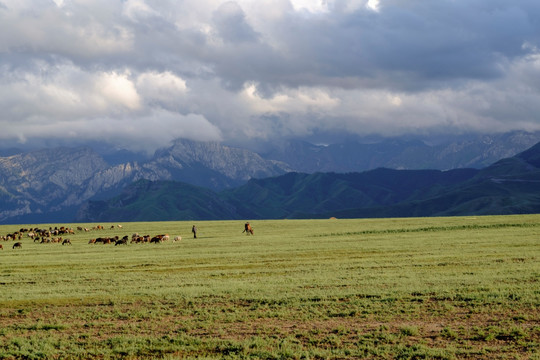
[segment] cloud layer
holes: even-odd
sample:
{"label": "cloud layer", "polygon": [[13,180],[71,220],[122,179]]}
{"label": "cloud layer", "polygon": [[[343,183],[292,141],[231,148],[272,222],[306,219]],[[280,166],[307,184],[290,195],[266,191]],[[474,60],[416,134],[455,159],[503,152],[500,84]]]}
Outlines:
{"label": "cloud layer", "polygon": [[366,0],[329,0],[322,2],[299,0],[224,1],[210,0],[160,1],[58,0],[54,1],[0,0],[0,141],[27,144],[41,139],[106,140],[127,148],[153,150],[180,136],[198,140],[252,141],[340,132],[361,135],[383,135],[508,131],[513,129],[540,130],[540,3],[536,0],[442,0],[438,1]]}

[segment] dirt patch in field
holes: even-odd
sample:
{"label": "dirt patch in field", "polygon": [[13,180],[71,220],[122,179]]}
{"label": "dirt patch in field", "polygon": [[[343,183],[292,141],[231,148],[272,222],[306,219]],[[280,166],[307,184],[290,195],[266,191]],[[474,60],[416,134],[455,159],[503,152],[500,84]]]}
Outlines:
{"label": "dirt patch in field", "polygon": [[460,358],[494,359],[498,356],[525,358],[538,349],[540,342],[540,321],[536,310],[532,308],[512,309],[472,308],[468,309],[456,306],[446,313],[430,306],[420,307],[421,311],[404,314],[386,315],[382,320],[377,313],[363,314],[356,312],[331,313],[336,315],[322,317],[303,313],[304,310],[285,309],[286,305],[276,307],[287,315],[277,315],[276,309],[252,309],[247,304],[220,302],[205,305],[164,302],[149,302],[139,301],[122,303],[80,304],[57,306],[35,304],[18,308],[3,308],[0,312],[0,337],[6,344],[16,338],[57,338],[59,342],[78,342],[83,347],[92,347],[114,338],[124,337],[136,339],[174,339],[184,335],[195,341],[209,342],[219,340],[242,344],[258,338],[273,346],[284,339],[302,349],[319,349],[323,351],[336,348],[356,351],[360,348],[373,349],[377,348],[390,349],[419,346],[446,351]]}

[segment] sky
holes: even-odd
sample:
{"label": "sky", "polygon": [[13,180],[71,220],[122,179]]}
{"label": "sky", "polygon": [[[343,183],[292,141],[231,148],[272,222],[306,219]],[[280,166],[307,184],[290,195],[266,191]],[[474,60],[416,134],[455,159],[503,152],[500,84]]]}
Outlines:
{"label": "sky", "polygon": [[26,148],[40,143],[49,146],[71,142],[104,141],[127,149],[151,152],[170,143],[175,138],[236,143],[252,143],[297,138],[335,139],[339,134],[391,137],[406,135],[428,136],[446,134],[507,132],[513,130],[540,131],[540,0],[242,0],[230,1],[208,0],[156,1],[134,0],[0,0],[0,143]]}

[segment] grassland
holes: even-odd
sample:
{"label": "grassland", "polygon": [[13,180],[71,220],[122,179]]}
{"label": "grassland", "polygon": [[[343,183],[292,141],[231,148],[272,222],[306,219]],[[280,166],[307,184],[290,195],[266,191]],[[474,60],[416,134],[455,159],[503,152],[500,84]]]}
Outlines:
{"label": "grassland", "polygon": [[[21,249],[12,249],[12,242],[1,242],[5,249],[0,251],[0,359],[224,358],[295,359],[539,359],[540,327],[540,215],[351,220],[305,220],[253,221],[255,236],[243,235],[243,221],[195,222],[199,230],[198,239],[193,239],[190,233],[192,222],[123,223],[122,229],[104,223],[106,229],[69,235],[73,245],[35,243],[25,236]],[[87,244],[90,239],[101,236],[130,235],[135,232],[141,234],[183,236],[182,242],[118,245]],[[50,225],[0,226],[0,235],[12,232],[22,227],[67,225],[76,228],[77,224],[54,224]],[[96,224],[80,224],[89,228]]]}

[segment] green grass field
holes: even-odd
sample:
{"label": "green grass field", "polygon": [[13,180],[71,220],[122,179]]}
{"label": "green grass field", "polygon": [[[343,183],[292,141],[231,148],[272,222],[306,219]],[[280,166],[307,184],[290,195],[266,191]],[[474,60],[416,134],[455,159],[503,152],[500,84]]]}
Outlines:
{"label": "green grass field", "polygon": [[[0,242],[4,249],[0,251],[0,359],[49,359],[174,358],[235,359],[540,359],[540,215],[389,219],[251,221],[256,235],[245,236],[242,221],[122,223],[122,229],[104,223],[105,230],[80,231],[68,236],[74,245],[36,243],[24,235],[21,249],[12,249],[13,241]],[[182,236],[182,242],[118,245],[88,244],[89,240],[97,237],[135,234]],[[54,224],[50,225],[0,226],[0,236],[24,227],[77,226],[91,227],[97,224]],[[199,228],[198,239],[193,239],[190,230],[194,223]]]}

